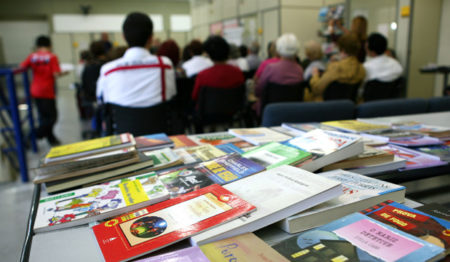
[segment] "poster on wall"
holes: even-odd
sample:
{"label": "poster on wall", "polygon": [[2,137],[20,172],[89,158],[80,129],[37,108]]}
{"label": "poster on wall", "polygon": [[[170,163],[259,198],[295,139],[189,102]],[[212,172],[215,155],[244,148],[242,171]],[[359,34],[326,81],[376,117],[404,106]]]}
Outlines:
{"label": "poster on wall", "polygon": [[242,44],[242,37],[244,30],[244,29],[239,23],[237,19],[231,19],[223,22],[223,36],[227,41],[228,43],[232,43],[238,46]]}

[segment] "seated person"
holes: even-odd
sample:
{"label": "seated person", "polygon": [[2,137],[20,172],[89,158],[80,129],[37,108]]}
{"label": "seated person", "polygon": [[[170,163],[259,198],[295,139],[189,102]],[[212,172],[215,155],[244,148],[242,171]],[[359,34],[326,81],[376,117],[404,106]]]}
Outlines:
{"label": "seated person", "polygon": [[317,68],[321,71],[325,70],[326,66],[323,60],[323,54],[322,49],[320,43],[317,42],[313,40],[309,41],[305,44],[305,54],[309,62],[308,66],[305,68],[304,72],[303,77],[305,80],[309,80],[311,78],[312,74],[312,70],[313,68]]}
{"label": "seated person", "polygon": [[230,52],[229,59],[227,62],[228,64],[233,65],[241,69],[242,72],[248,72],[249,70],[249,66],[247,61],[245,58],[241,57],[241,53],[239,47],[234,44],[230,44]]}
{"label": "seated person", "polygon": [[322,76],[317,68],[313,69],[312,76],[310,83],[312,94],[306,91],[305,96],[305,101],[311,100],[314,101],[320,101],[324,92],[328,85],[335,81],[347,84],[355,84],[363,81],[365,77],[365,70],[363,66],[359,61],[357,57],[360,48],[360,44],[356,36],[350,32],[340,37],[337,43],[339,48],[340,54],[339,52],[340,59],[330,63]]}
{"label": "seated person", "polygon": [[276,43],[273,41],[269,43],[268,51],[269,55],[269,56],[267,59],[260,63],[260,64],[256,72],[255,73],[254,80],[256,83],[267,65],[278,62],[280,60],[279,55],[276,50]]}
{"label": "seated person", "polygon": [[220,88],[235,88],[244,84],[245,80],[243,73],[239,68],[228,64],[226,62],[228,58],[230,50],[228,43],[220,36],[210,36],[205,42],[203,46],[204,49],[214,63],[215,64],[211,67],[202,71],[197,75],[192,95],[192,100],[197,101],[202,87],[205,86]]}
{"label": "seated person", "polygon": [[399,62],[393,58],[385,54],[387,47],[387,39],[382,35],[378,33],[372,33],[368,38],[366,47],[368,55],[370,59],[365,62],[364,66],[366,73],[365,81],[378,80],[384,82],[390,82],[395,80],[401,76],[403,72],[403,69]]}
{"label": "seated person", "polygon": [[[261,98],[264,88],[270,83],[274,83],[284,85],[294,84],[303,81],[303,69],[296,61],[296,56],[299,49],[299,44],[295,34],[285,34],[277,39],[276,44],[277,51],[280,57],[280,61],[267,65],[260,77],[258,82],[255,87],[255,97]],[[259,116],[260,99],[256,104],[256,110]]]}
{"label": "seated person", "polygon": [[135,12],[128,15],[123,24],[123,35],[129,46],[122,58],[117,59],[103,65],[100,72],[100,76],[97,85],[97,98],[105,103],[111,103],[127,107],[147,107],[155,105],[170,99],[176,94],[175,77],[175,72],[172,64],[169,58],[152,55],[149,51],[152,42],[153,28],[153,23],[147,14]]}
{"label": "seated person", "polygon": [[201,71],[210,67],[213,66],[213,62],[207,57],[203,56],[203,54],[204,50],[201,42],[197,40],[192,40],[189,46],[192,57],[181,65],[187,77],[190,78],[196,75]]}
{"label": "seated person", "polygon": [[249,47],[248,50],[248,54],[246,57],[247,62],[249,66],[249,70],[252,71],[256,71],[259,66],[261,63],[261,59],[258,54],[259,54],[259,47],[260,49],[258,42],[254,41]]}

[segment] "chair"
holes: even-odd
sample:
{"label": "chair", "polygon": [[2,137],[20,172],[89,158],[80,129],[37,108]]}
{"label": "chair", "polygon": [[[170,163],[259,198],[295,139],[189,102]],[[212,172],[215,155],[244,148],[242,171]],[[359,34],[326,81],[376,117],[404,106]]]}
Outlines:
{"label": "chair", "polygon": [[264,111],[265,106],[271,103],[284,102],[298,102],[303,101],[305,87],[309,84],[307,83],[309,82],[304,81],[297,83],[288,85],[284,85],[275,83],[269,83],[264,89],[261,98],[260,111],[262,115]]}
{"label": "chair", "polygon": [[196,111],[194,113],[194,121],[197,133],[203,132],[203,127],[206,125],[213,125],[221,123],[231,124],[234,120],[242,120],[242,113],[245,107],[246,95],[245,85],[234,88],[220,88],[205,86],[201,87],[196,107]]}
{"label": "chair", "polygon": [[373,80],[366,82],[363,88],[363,99],[365,102],[369,101],[385,99],[400,98],[404,84],[404,79],[405,78],[401,77],[391,82],[384,82],[377,80]]}
{"label": "chair", "polygon": [[355,106],[353,102],[349,100],[337,100],[335,101],[313,102],[296,102],[274,103],[267,106],[264,111],[262,122],[262,126],[278,126],[285,122],[303,123],[308,122],[319,122],[335,120],[354,119],[354,112]]}
{"label": "chair", "polygon": [[[174,103],[178,112],[180,117],[182,120],[183,129],[188,128],[190,129],[192,120],[192,114],[194,105],[191,97],[193,89],[195,82],[195,76],[189,78],[184,77],[176,79],[176,85],[177,93],[174,99]],[[184,133],[184,131],[180,133]]]}
{"label": "chair", "polygon": [[168,101],[150,107],[140,108],[126,107],[114,104],[110,104],[106,105],[106,111],[108,112],[110,120],[109,129],[111,129],[113,133],[120,133],[129,132],[136,136],[162,132],[169,134],[177,133],[176,131],[172,131],[173,119],[173,111],[170,109],[173,108],[173,101]]}
{"label": "chair", "polygon": [[450,96],[445,96],[447,97],[434,97],[429,99],[428,108],[428,112],[433,112],[450,111]]}
{"label": "chair", "polygon": [[352,84],[348,84],[335,81],[331,83],[326,87],[326,88],[323,95],[323,101],[332,100],[348,99],[356,103],[357,94],[358,92],[358,88],[360,87],[361,83]]}
{"label": "chair", "polygon": [[414,99],[392,99],[380,100],[368,102],[358,105],[356,112],[356,117],[359,118],[377,117],[398,115],[415,114],[426,113],[428,108],[428,101],[424,99],[420,98]]}

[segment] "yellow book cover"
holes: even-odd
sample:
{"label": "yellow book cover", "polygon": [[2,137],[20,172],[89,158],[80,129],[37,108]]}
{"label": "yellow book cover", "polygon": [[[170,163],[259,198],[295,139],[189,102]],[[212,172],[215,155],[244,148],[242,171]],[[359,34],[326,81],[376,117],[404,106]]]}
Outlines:
{"label": "yellow book cover", "polygon": [[45,158],[54,158],[64,156],[72,155],[95,150],[99,150],[110,147],[117,146],[130,143],[132,140],[131,134],[122,134],[120,135],[116,135],[88,140],[54,147],[53,146]]}
{"label": "yellow book cover", "polygon": [[377,130],[389,129],[390,127],[391,126],[385,125],[373,124],[356,120],[340,120],[336,121],[332,121],[322,122],[323,126],[324,125],[330,126],[337,129],[355,133],[370,131]]}
{"label": "yellow book cover", "polygon": [[210,261],[221,262],[235,261],[248,262],[256,261],[275,262],[285,262],[289,261],[268,245],[252,233],[247,233],[238,236],[214,242],[200,246],[201,251],[203,252]]}

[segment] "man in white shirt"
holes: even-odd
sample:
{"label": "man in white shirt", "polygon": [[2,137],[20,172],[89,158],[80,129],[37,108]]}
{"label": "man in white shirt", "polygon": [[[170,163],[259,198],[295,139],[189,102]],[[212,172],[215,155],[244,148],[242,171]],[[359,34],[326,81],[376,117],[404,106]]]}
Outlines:
{"label": "man in white shirt", "polygon": [[203,53],[203,47],[201,42],[197,40],[193,40],[190,44],[189,43],[193,57],[187,61],[182,64],[182,67],[187,77],[190,78],[197,75],[200,72],[212,66],[213,66],[213,62],[209,58],[202,55]]}
{"label": "man in white shirt", "polygon": [[176,94],[175,73],[173,66],[169,58],[152,55],[149,51],[152,42],[153,28],[153,24],[148,15],[141,13],[135,12],[128,15],[122,27],[124,37],[129,46],[123,57],[112,61],[102,66],[97,84],[96,94],[98,99],[104,103],[111,103],[122,106],[133,107],[147,107],[155,105],[168,100]]}
{"label": "man in white shirt", "polygon": [[366,71],[366,76],[365,81],[378,80],[384,82],[390,82],[395,80],[401,76],[403,72],[402,67],[398,61],[390,57],[385,54],[387,47],[387,39],[382,35],[378,33],[373,33],[368,37],[366,47],[367,53],[370,58],[363,64]]}

